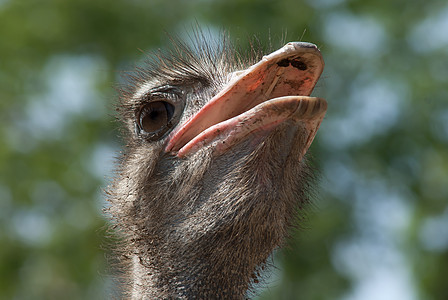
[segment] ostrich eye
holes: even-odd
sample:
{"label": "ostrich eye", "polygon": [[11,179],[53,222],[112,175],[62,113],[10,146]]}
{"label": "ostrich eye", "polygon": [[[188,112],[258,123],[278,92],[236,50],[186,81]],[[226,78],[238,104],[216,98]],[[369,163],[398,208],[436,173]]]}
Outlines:
{"label": "ostrich eye", "polygon": [[155,141],[161,138],[174,127],[176,126],[180,119],[185,106],[185,95],[182,90],[171,86],[163,86],[154,89],[142,98],[139,106],[136,107],[135,114],[135,132],[137,136],[148,141]]}
{"label": "ostrich eye", "polygon": [[166,102],[162,101],[156,101],[145,105],[142,109],[139,118],[139,125],[142,130],[147,133],[152,133],[156,132],[160,130],[164,127],[168,125],[171,120],[173,116],[174,110],[174,106]]}
{"label": "ostrich eye", "polygon": [[174,125],[172,121],[175,111],[174,105],[166,101],[154,101],[145,104],[141,107],[136,117],[136,125],[137,133],[144,136],[146,138],[151,140],[155,140],[162,136]]}

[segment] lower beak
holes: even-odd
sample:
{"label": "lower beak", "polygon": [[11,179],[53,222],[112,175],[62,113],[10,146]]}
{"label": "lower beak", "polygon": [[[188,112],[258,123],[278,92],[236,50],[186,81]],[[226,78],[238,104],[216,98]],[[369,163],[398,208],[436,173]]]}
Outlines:
{"label": "lower beak", "polygon": [[310,146],[326,112],[327,104],[325,100],[320,98],[309,97],[323,70],[324,64],[322,57],[316,46],[312,44],[295,42],[289,43],[280,49],[264,57],[256,64],[245,70],[234,73],[230,82],[197,113],[183,125],[172,132],[165,151],[176,152],[177,157],[182,157],[194,152],[203,147],[212,146],[215,154],[219,155],[248,137],[255,132],[272,130],[288,119],[304,127],[308,135],[303,155]]}

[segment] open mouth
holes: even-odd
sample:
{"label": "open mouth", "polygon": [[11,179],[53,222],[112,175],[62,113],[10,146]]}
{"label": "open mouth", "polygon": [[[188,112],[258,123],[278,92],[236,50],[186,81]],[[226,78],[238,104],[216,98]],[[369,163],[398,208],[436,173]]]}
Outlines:
{"label": "open mouth", "polygon": [[271,130],[286,120],[291,120],[300,124],[305,128],[308,135],[306,144],[303,154],[307,151],[325,115],[327,104],[325,100],[320,98],[309,97],[319,78],[324,68],[323,58],[315,45],[309,43],[291,42],[280,49],[262,58],[259,62],[245,70],[234,73],[230,82],[197,113],[182,126],[173,132],[166,147],[166,152],[176,152],[177,157],[183,157],[199,149],[212,145],[215,154],[221,154],[255,132]]}

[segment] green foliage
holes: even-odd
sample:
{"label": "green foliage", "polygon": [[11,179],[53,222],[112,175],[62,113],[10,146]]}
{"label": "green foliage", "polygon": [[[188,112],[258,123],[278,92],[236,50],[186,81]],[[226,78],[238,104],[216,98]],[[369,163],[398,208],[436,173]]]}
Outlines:
{"label": "green foliage", "polygon": [[276,1],[218,0],[176,1],[103,1],[70,0],[20,1],[0,1],[0,194],[0,299],[90,299],[107,298],[109,283],[103,249],[106,223],[100,209],[105,205],[102,190],[112,175],[113,157],[119,146],[117,125],[113,119],[114,86],[120,79],[120,73],[129,69],[149,51],[162,47],[167,39],[164,31],[181,35],[197,23],[213,30],[226,29],[239,44],[244,44],[254,33],[263,45],[284,39],[311,41],[320,47],[326,61],[326,70],[314,94],[328,99],[329,110],[311,150],[322,177],[315,208],[308,218],[307,229],[295,234],[288,248],[276,254],[278,270],[267,290],[259,294],[261,299],[367,299],[367,295],[379,299],[447,299],[448,289],[445,280],[448,268],[448,154],[448,50],[448,5],[443,1],[427,1],[423,7],[418,1],[346,1],[342,0]]}

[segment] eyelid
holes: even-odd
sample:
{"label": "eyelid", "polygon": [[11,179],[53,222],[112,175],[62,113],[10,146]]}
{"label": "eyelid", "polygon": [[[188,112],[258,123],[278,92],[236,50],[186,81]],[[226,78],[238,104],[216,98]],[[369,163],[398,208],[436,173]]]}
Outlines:
{"label": "eyelid", "polygon": [[179,95],[171,93],[163,92],[153,92],[155,93],[151,93],[147,98],[149,98],[144,102],[146,103],[156,101],[164,100],[164,101],[168,100],[168,102],[173,102],[173,104],[174,104],[180,100],[181,98]]}
{"label": "eyelid", "polygon": [[143,98],[147,97],[148,98],[158,97],[156,98],[158,99],[166,97],[170,98],[175,97],[181,98],[185,94],[184,93],[180,88],[172,86],[162,86],[160,87],[154,88],[149,91]]}
{"label": "eyelid", "polygon": [[183,100],[185,94],[183,90],[177,87],[172,86],[168,86],[164,85],[166,86],[162,86],[156,87],[151,89],[140,97],[138,101],[134,105],[134,110],[136,115],[140,109],[144,106],[151,102],[156,101],[166,101],[176,106]]}

